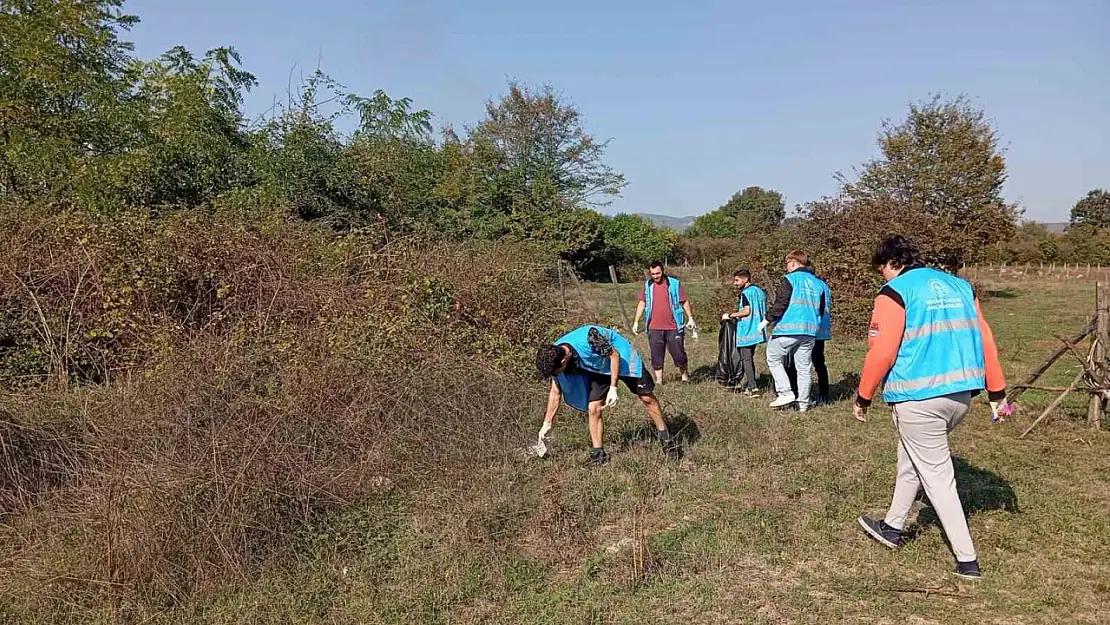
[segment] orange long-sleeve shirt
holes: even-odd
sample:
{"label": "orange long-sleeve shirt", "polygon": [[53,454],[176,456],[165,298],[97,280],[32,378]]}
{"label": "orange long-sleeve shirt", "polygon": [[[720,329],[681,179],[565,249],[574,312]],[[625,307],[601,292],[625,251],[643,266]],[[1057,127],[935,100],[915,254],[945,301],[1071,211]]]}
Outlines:
{"label": "orange long-sleeve shirt", "polygon": [[[878,388],[895,364],[905,328],[906,312],[902,304],[886,294],[881,293],[876,299],[869,329],[869,348],[861,374],[856,403],[862,406],[869,406]],[[1006,383],[999,359],[993,333],[982,312],[978,299],[975,303],[983,345],[987,389],[991,400],[1003,399]]]}

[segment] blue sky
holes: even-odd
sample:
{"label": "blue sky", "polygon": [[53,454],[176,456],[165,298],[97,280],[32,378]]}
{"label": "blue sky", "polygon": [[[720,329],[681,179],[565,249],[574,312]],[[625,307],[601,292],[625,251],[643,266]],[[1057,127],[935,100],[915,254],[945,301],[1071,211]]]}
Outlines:
{"label": "blue sky", "polygon": [[909,103],[937,94],[967,94],[997,124],[1008,162],[1007,199],[1020,202],[1031,220],[1064,221],[1072,204],[1093,187],[1110,187],[1110,41],[1105,32],[1110,10],[1107,0],[911,2],[797,0],[793,2],[618,0],[454,0],[130,0],[125,9],[143,19],[129,35],[141,57],[153,57],[177,43],[196,51],[233,44],[261,84],[247,99],[248,113],[262,113],[294,83],[318,66],[351,90],[368,95],[378,88],[436,113],[437,124],[471,125],[481,118],[486,99],[503,94],[508,79],[557,88],[584,113],[588,129],[611,142],[606,161],[627,176],[629,186],[606,212],[649,212],[680,216],[704,213],[719,206],[735,191],[754,184],[780,191],[790,206],[836,192],[833,172],[849,170],[877,153],[875,141],[882,119],[903,117]]}

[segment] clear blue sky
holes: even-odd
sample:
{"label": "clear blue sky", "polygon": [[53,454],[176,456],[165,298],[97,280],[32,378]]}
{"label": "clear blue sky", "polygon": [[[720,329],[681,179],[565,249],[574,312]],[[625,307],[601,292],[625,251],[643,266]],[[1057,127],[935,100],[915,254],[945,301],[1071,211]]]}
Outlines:
{"label": "clear blue sky", "polygon": [[1110,0],[825,1],[519,0],[131,0],[125,7],[143,20],[129,35],[141,57],[153,57],[177,43],[196,51],[233,44],[261,83],[247,100],[248,113],[261,113],[294,81],[319,66],[348,88],[366,95],[379,88],[436,113],[438,124],[470,125],[481,119],[486,99],[502,94],[510,77],[532,85],[551,84],[580,108],[592,133],[613,140],[606,161],[628,177],[629,186],[608,210],[687,216],[713,210],[737,190],[753,184],[781,191],[790,206],[836,192],[833,172],[846,171],[876,154],[875,140],[882,118],[902,118],[909,102],[927,98],[931,93],[966,94],[994,120],[1005,146],[1010,176],[1005,195],[1025,207],[1027,219],[1065,221],[1072,204],[1090,189],[1110,185]]}

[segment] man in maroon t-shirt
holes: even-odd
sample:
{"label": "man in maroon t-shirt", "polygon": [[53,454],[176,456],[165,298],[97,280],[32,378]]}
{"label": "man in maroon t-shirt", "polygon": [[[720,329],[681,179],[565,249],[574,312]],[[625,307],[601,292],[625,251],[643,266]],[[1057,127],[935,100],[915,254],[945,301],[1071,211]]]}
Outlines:
{"label": "man in maroon t-shirt", "polygon": [[[665,274],[663,264],[655,260],[651,265],[649,271],[651,277],[652,307],[648,328],[648,334],[652,366],[657,383],[662,384],[665,355],[669,351],[675,364],[679,369],[684,382],[689,381],[687,369],[688,361],[684,346],[684,334],[680,332],[671,308],[670,295],[670,278]],[[633,330],[638,334],[639,322],[646,308],[646,288],[641,290],[638,297],[639,303],[637,308]],[[692,327],[693,321],[692,310],[680,283],[679,288],[679,300],[686,314],[687,327]]]}

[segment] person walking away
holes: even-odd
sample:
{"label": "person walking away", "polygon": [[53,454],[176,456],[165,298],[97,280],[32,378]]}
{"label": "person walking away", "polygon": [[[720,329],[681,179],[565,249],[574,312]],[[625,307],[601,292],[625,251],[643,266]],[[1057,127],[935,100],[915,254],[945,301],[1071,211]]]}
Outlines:
{"label": "person walking away", "polygon": [[736,332],[736,344],[740,351],[744,380],[744,394],[749,397],[756,397],[759,393],[756,377],[754,358],[757,345],[767,342],[767,334],[763,323],[766,313],[766,294],[761,288],[752,283],[750,270],[740,269],[733,273],[734,286],[738,289],[737,311],[724,313],[722,320],[735,319],[737,323]]}
{"label": "person walking away", "polygon": [[[825,342],[831,339],[831,312],[832,302],[831,291],[826,280],[818,277],[824,287],[825,304],[824,313],[821,317],[812,356],[812,364],[817,377],[818,389],[818,395],[812,405],[820,405],[828,403],[830,390],[828,370],[825,355]],[[793,357],[788,356],[783,364],[790,380],[791,391],[797,394],[797,370],[795,366]],[[813,270],[812,262],[808,267]]]}
{"label": "person walking away", "polygon": [[646,314],[646,320],[652,367],[657,385],[663,383],[665,355],[669,352],[674,363],[680,371],[682,382],[689,382],[687,353],[684,344],[685,330],[695,328],[692,311],[681,283],[676,277],[666,275],[662,262],[654,261],[649,268],[650,279],[646,281],[640,294],[632,332],[638,335],[641,316]]}
{"label": "person walking away", "polygon": [[893,419],[899,438],[896,481],[891,504],[883,521],[860,515],[857,522],[872,539],[895,550],[903,545],[902,529],[921,486],[924,490],[941,524],[956,560],[956,575],[968,579],[981,578],[980,567],[957,489],[947,436],[964,420],[972,397],[987,388],[992,414],[996,415],[1005,394],[1005,382],[993,335],[970,284],[961,278],[924,266],[916,246],[897,234],[882,240],[871,261],[887,281],[875,301],[869,332],[869,350],[864,362],[853,412],[856,419],[864,422],[877,388],[883,383],[883,400],[893,408]]}
{"label": "person walking away", "polygon": [[543,379],[552,379],[543,423],[539,435],[541,442],[550,431],[562,400],[575,409],[587,413],[592,447],[588,458],[591,464],[600,465],[609,461],[603,445],[603,411],[614,406],[618,400],[618,379],[639,399],[656,430],[656,436],[668,457],[677,458],[679,450],[665,423],[660,403],[654,394],[655,382],[643,366],[642,358],[629,341],[615,330],[595,325],[584,325],[560,337],[552,344],[541,345],[537,351],[536,362],[538,372]]}
{"label": "person walking away", "polygon": [[[799,412],[807,412],[809,405],[809,398],[812,376],[810,371],[815,340],[820,328],[820,320],[824,313],[825,289],[823,284],[808,267],[808,255],[800,250],[793,250],[785,256],[786,273],[778,288],[775,301],[761,327],[774,323],[772,335],[767,348],[767,363],[774,380],[777,397],[769,404],[773,408],[782,408],[796,403]],[[785,362],[792,355],[797,370],[798,392],[791,390],[790,379],[785,368]]]}

